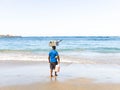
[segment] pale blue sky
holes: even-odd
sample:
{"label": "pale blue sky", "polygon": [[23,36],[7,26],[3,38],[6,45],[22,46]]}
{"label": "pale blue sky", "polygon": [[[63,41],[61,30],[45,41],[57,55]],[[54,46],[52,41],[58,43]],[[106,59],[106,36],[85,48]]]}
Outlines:
{"label": "pale blue sky", "polygon": [[111,35],[115,35],[120,36],[120,0],[0,0],[0,34],[10,34],[14,35],[33,36],[56,36],[61,35],[68,36],[75,35],[79,36],[81,35],[88,36],[95,35],[93,36],[102,35],[107,35],[105,36]]}

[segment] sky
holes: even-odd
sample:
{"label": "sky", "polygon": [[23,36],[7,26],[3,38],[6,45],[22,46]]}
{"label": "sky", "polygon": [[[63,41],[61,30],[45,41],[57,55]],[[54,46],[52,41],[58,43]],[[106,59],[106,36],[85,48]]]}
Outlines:
{"label": "sky", "polygon": [[0,0],[0,34],[9,34],[13,35],[30,36],[120,36],[120,0]]}

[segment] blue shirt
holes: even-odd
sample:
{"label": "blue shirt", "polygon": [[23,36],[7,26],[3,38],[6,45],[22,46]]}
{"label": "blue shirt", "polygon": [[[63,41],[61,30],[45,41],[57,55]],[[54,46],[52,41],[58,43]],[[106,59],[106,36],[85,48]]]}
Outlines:
{"label": "blue shirt", "polygon": [[52,50],[49,52],[50,62],[57,62],[57,58],[54,57],[58,56],[58,52],[56,50]]}

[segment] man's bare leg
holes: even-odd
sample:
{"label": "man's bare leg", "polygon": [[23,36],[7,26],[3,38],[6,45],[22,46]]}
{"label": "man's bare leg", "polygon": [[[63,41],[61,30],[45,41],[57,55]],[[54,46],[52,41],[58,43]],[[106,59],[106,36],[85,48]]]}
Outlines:
{"label": "man's bare leg", "polygon": [[55,72],[55,76],[58,76],[56,70]]}
{"label": "man's bare leg", "polygon": [[50,69],[50,77],[53,77],[52,72],[53,74],[53,70]]}

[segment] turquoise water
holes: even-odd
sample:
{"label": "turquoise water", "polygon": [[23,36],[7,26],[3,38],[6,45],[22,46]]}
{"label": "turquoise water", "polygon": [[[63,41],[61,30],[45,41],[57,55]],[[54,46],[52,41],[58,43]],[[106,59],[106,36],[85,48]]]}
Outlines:
{"label": "turquoise water", "polygon": [[103,55],[104,54],[110,54],[114,55],[116,54],[120,54],[120,37],[118,36],[68,36],[70,37],[64,36],[57,36],[55,37],[18,37],[4,38],[0,38],[0,54],[1,56],[4,51],[4,55],[7,52],[16,53],[21,52],[25,54],[23,55],[29,55],[25,53],[25,52],[30,53],[37,55],[42,54],[46,54],[46,56],[51,48],[50,46],[49,48],[49,41],[54,40],[62,40],[57,47],[57,49],[61,55],[75,56],[79,56],[77,57],[84,55],[90,56],[99,54]]}
{"label": "turquoise water", "polygon": [[64,52],[68,51],[72,52],[73,51],[82,52],[84,51],[89,52],[106,53],[120,53],[120,37],[99,37],[101,36],[97,37],[98,36],[84,37],[80,36],[78,37],[74,37],[70,36],[72,37],[22,37],[16,38],[18,37],[14,38],[0,38],[0,51],[11,50],[11,51],[13,50],[22,51],[20,50],[24,51],[41,52],[45,52],[49,51],[50,48],[48,44],[50,40],[61,40],[63,41],[59,43],[61,44],[56,48],[60,49],[58,50]]}

